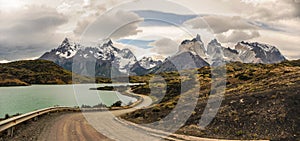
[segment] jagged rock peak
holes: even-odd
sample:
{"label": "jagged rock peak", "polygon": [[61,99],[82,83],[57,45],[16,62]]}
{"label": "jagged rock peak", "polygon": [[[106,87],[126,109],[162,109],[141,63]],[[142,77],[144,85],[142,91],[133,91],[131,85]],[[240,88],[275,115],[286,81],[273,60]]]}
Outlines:
{"label": "jagged rock peak", "polygon": [[202,43],[201,37],[198,33],[196,36],[196,37],[191,40],[185,40],[181,42],[181,46],[182,45],[192,42],[201,42]]}
{"label": "jagged rock peak", "polygon": [[100,46],[109,46],[113,45],[113,43],[111,39],[109,38],[105,39],[104,39],[100,41]]}
{"label": "jagged rock peak", "polygon": [[66,37],[63,41],[62,43],[64,44],[65,42],[65,44],[69,43],[69,38]]}
{"label": "jagged rock peak", "polygon": [[198,41],[201,41],[202,43],[201,36],[198,34],[197,34],[195,39]]}
{"label": "jagged rock peak", "polygon": [[68,38],[66,37],[59,46],[58,48],[64,49],[62,48],[67,49],[73,49],[73,50],[78,48],[79,44],[77,44]]}
{"label": "jagged rock peak", "polygon": [[212,39],[214,40],[210,41],[209,45],[214,45],[221,46],[221,45],[218,41],[217,39]]}
{"label": "jagged rock peak", "polygon": [[262,49],[268,52],[272,50],[279,50],[274,46],[270,45],[256,42],[248,42],[242,41],[237,44],[242,44],[247,46],[250,47],[257,47]]}
{"label": "jagged rock peak", "polygon": [[198,33],[196,36],[196,37],[191,40],[193,42],[198,42],[196,41],[202,42],[201,37]]}
{"label": "jagged rock peak", "polygon": [[235,47],[235,48],[239,53],[240,59],[241,57],[242,62],[247,63],[263,63],[268,64],[277,63],[286,60],[286,59],[276,47],[271,45],[255,42],[251,43],[243,41],[241,42],[239,42]]}
{"label": "jagged rock peak", "polygon": [[74,43],[72,42],[71,42],[69,38],[66,37],[62,42],[60,46],[61,47],[69,47]]}

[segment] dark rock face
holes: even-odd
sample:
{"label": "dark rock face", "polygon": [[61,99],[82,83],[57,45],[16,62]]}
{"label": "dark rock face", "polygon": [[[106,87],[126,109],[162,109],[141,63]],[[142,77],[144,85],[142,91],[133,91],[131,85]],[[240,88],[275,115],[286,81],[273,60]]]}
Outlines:
{"label": "dark rock face", "polygon": [[178,71],[183,70],[196,68],[200,68],[205,66],[209,66],[209,65],[206,61],[196,54],[194,54],[191,52],[183,52],[167,59],[166,60],[155,72],[158,73],[169,71]]}
{"label": "dark rock face", "polygon": [[217,40],[213,40],[208,44],[207,49],[207,53],[212,59],[215,54],[215,53],[222,51],[221,54],[222,54],[225,61],[230,62],[254,63],[260,63],[267,64],[278,63],[283,61],[286,60],[285,58],[275,46],[267,45],[268,44],[254,43],[250,43],[242,41],[242,42],[237,43],[237,44],[234,49],[222,47],[222,46]]}
{"label": "dark rock face", "polygon": [[191,40],[184,40],[179,47],[179,52],[177,54],[181,52],[185,52],[188,51],[192,52],[196,54],[200,57],[202,58],[206,58],[206,50],[204,46],[204,44],[201,39],[200,35],[197,35],[196,37]]}
{"label": "dark rock face", "polygon": [[270,45],[258,43],[256,42],[253,43],[243,42],[244,41],[240,42],[235,46],[235,49],[239,52],[240,58],[244,63],[262,63],[267,64],[278,63],[283,61],[286,60],[286,59],[276,47]]}

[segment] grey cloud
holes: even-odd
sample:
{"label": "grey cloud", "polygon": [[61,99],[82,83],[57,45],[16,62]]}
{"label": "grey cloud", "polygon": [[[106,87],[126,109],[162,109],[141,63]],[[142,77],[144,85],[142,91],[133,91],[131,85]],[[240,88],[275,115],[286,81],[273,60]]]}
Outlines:
{"label": "grey cloud", "polygon": [[193,14],[185,15],[178,14],[165,12],[160,11],[146,10],[138,10],[133,12],[137,13],[140,16],[146,19],[145,22],[142,23],[141,26],[164,26],[177,25],[181,25],[186,21],[197,17],[198,15]]}
{"label": "grey cloud", "polygon": [[176,53],[178,50],[179,44],[172,40],[168,38],[163,38],[161,39],[156,41],[150,44],[151,45],[155,47],[151,49],[153,50],[151,51],[158,53],[158,54],[166,56],[169,55]]}
{"label": "grey cloud", "polygon": [[293,15],[298,18],[300,18],[300,0],[287,0],[288,3],[293,7],[294,11],[292,12],[292,16]]}
{"label": "grey cloud", "polygon": [[28,57],[39,56],[43,52],[55,46],[62,40],[62,35],[55,33],[59,26],[67,22],[68,18],[63,15],[58,13],[55,9],[47,7],[41,6],[29,6],[25,9],[24,9],[8,13],[6,12],[0,12],[0,18],[6,20],[1,20],[0,27],[0,35],[4,35],[0,37],[0,54],[2,58],[6,58],[11,60],[27,58]]}
{"label": "grey cloud", "polygon": [[246,20],[240,17],[236,16],[232,17],[215,15],[208,15],[210,16],[199,17],[192,19],[184,23],[195,29],[206,29],[211,30],[216,34],[226,32],[232,29],[238,30],[253,29],[257,29],[257,27],[251,24]]}
{"label": "grey cloud", "polygon": [[95,40],[109,37],[114,39],[118,39],[122,37],[130,36],[131,35],[135,35],[139,32],[141,32],[138,28],[139,23],[143,21],[143,19],[141,18],[136,14],[132,12],[122,11],[118,11],[116,12],[111,12],[100,16],[96,19],[92,18],[91,17],[79,22],[77,25],[76,29],[74,31],[75,34],[79,36],[83,35],[84,38],[86,38],[91,41],[91,40]]}
{"label": "grey cloud", "polygon": [[297,0],[281,0],[279,1],[264,3],[252,7],[253,9],[252,13],[248,13],[250,14],[250,18],[258,20],[273,21],[281,20],[285,19],[289,19],[300,18],[300,2],[297,2]]}
{"label": "grey cloud", "polygon": [[262,31],[261,34],[262,35],[260,38],[256,39],[256,41],[265,43],[273,45],[275,45],[283,54],[285,56],[289,59],[300,59],[300,53],[299,55],[300,50],[299,46],[300,42],[299,38],[300,37],[289,34],[287,34],[283,32],[266,32]]}
{"label": "grey cloud", "polygon": [[260,35],[258,31],[252,31],[248,32],[244,31],[234,31],[228,35],[222,34],[220,34],[216,35],[217,38],[220,42],[227,43],[229,42],[234,43],[245,40],[247,40],[259,37]]}

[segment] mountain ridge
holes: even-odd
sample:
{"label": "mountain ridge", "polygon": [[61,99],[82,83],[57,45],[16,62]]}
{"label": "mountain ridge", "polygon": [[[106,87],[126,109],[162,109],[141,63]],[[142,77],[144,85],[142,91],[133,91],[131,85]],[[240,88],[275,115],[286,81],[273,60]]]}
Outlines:
{"label": "mountain ridge", "polygon": [[[281,62],[287,60],[275,46],[254,42],[252,43],[243,41],[239,42],[232,48],[223,47],[221,43],[219,43],[217,39],[214,39],[205,46],[201,39],[201,35],[197,34],[196,37],[190,40],[187,39],[182,41],[176,54],[167,58],[163,61],[156,61],[150,57],[144,57],[139,60],[137,58],[130,49],[120,49],[114,46],[111,39],[106,39],[95,45],[85,45],[73,42],[66,38],[63,41],[57,48],[43,54],[39,59],[52,61],[70,71],[74,71],[76,73],[90,76],[113,77],[136,75],[144,75],[148,73],[157,73],[165,71],[170,71],[186,69],[197,67],[202,67],[210,65],[220,65],[220,62],[231,62],[254,63],[272,64]],[[91,73],[85,73],[89,70],[93,69],[95,67],[95,71],[91,71]],[[88,64],[94,64],[96,65],[86,66]],[[181,61],[185,59],[189,61]],[[176,63],[178,64],[172,64],[172,62]]]}

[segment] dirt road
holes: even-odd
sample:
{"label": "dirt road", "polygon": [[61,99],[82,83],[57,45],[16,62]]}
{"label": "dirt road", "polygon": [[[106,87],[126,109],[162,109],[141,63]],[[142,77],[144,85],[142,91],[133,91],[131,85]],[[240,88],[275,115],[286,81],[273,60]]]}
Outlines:
{"label": "dirt road", "polygon": [[114,140],[121,141],[146,141],[169,140],[174,140],[178,141],[187,140],[191,140],[216,141],[213,139],[201,138],[182,135],[177,135],[173,134],[171,137],[157,130],[155,133],[148,130],[149,129],[140,128],[136,126],[132,126],[131,124],[118,121],[116,117],[123,114],[133,111],[137,109],[149,106],[152,102],[151,98],[146,96],[142,96],[144,101],[133,108],[120,110],[99,112],[67,113],[52,113],[43,117],[36,121],[31,121],[26,124],[21,124],[16,131],[15,135],[12,137],[0,137],[0,141],[67,141],[110,141]]}
{"label": "dirt road", "polygon": [[48,123],[44,123],[41,132],[36,139],[39,141],[54,141],[52,140],[61,141],[87,141],[110,140],[124,140],[128,141],[133,140],[131,141],[138,140],[158,140],[158,138],[154,138],[153,136],[149,136],[145,131],[139,131],[141,130],[131,128],[124,125],[115,120],[116,116],[130,112],[143,107],[149,106],[152,102],[151,98],[142,95],[144,101],[133,108],[123,110],[100,112],[75,113],[64,114],[53,119],[47,121]]}
{"label": "dirt road", "polygon": [[151,105],[152,101],[149,97],[142,95],[143,101],[134,107],[129,109],[125,109],[112,111],[92,112],[74,113],[53,113],[49,115],[46,115],[36,121],[30,121],[29,123],[20,125],[16,130],[14,137],[1,137],[0,141],[10,141],[8,140],[17,141],[90,141],[109,140],[132,141],[152,141],[159,140],[159,138],[155,137],[147,132],[135,127],[129,126],[116,120],[117,116]]}
{"label": "dirt road", "polygon": [[137,108],[140,108],[148,106],[152,103],[152,101],[149,97],[143,96],[144,99],[142,103],[138,105],[134,108],[122,110],[118,110],[110,112],[96,112],[84,113],[84,115],[87,121],[98,131],[102,134],[110,138],[115,140],[128,141],[142,141],[140,140],[147,141],[152,141],[159,140],[159,138],[154,137],[147,132],[140,129],[131,127],[132,126],[127,126],[117,121],[115,118],[120,115],[123,114],[133,111]]}
{"label": "dirt road", "polygon": [[49,122],[53,123],[47,127],[44,127],[44,128],[39,136],[37,140],[40,141],[90,141],[107,140],[111,140],[101,134],[97,131],[87,122],[82,114],[83,113],[69,113],[71,114],[66,114],[62,115],[51,121]]}
{"label": "dirt road", "polygon": [[158,140],[160,139],[149,135],[146,131],[142,131],[139,129],[135,129],[127,126],[115,120],[115,117],[135,110],[139,108],[145,107],[151,105],[152,101],[149,97],[143,96],[143,102],[139,104],[134,108],[121,110],[101,112],[74,113],[67,114],[60,116],[50,122],[53,124],[48,124],[47,123],[48,127],[44,127],[41,133],[38,138],[38,141],[87,141],[110,140],[139,141],[144,140],[144,141],[148,140],[151,141]]}

